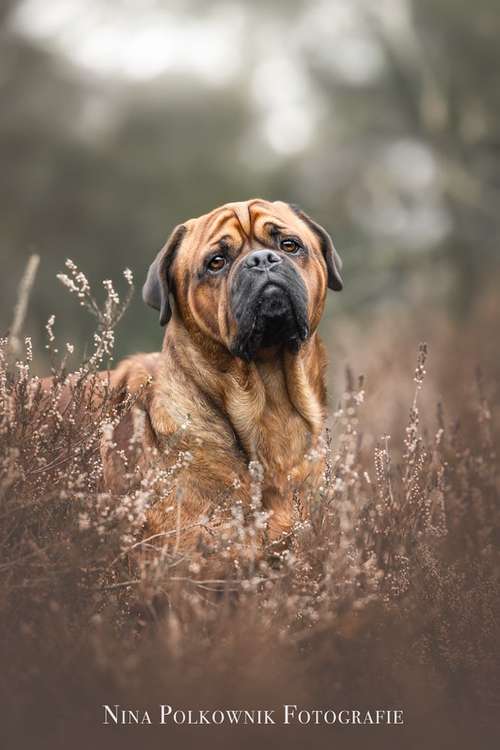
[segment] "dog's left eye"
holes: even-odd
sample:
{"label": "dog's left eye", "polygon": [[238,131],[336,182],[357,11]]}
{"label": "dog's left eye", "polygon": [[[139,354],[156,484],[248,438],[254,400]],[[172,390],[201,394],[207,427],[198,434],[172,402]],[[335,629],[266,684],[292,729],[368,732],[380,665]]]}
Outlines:
{"label": "dog's left eye", "polygon": [[280,249],[287,253],[294,253],[298,252],[301,248],[300,244],[294,239],[287,238],[280,241]]}
{"label": "dog's left eye", "polygon": [[227,261],[225,257],[221,255],[216,255],[211,258],[208,264],[208,269],[213,272],[217,272],[221,270],[225,267]]}

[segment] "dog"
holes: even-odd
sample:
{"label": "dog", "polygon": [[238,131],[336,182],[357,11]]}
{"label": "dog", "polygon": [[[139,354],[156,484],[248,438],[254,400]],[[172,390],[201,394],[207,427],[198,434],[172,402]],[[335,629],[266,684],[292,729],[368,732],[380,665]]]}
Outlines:
{"label": "dog", "polygon": [[325,467],[324,451],[320,449],[326,414],[326,353],[317,331],[325,306],[327,289],[342,290],[341,260],[328,233],[301,210],[284,202],[257,199],[227,204],[176,227],[152,263],[143,288],[143,300],[159,313],[159,323],[166,329],[161,353],[138,354],[121,362],[110,378],[117,393],[134,398],[134,407],[124,415],[102,451],[106,486],[111,490],[126,491],[132,474],[139,480],[148,472],[166,472],[173,481],[147,511],[147,537],[176,545],[176,549],[188,551],[221,537],[234,520],[236,507],[244,517],[258,506],[266,513],[262,538],[273,545],[291,533],[298,512],[320,485]]}

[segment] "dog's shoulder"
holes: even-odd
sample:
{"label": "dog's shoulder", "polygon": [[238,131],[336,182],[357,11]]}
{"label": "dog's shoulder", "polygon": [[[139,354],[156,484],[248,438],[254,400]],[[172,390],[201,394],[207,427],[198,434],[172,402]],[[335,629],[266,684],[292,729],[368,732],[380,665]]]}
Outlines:
{"label": "dog's shoulder", "polygon": [[128,395],[136,397],[143,403],[147,402],[151,392],[152,388],[158,377],[161,353],[153,352],[155,353],[141,353],[133,355],[121,361],[116,368],[111,372],[110,379],[110,383],[118,398]]}
{"label": "dog's shoulder", "polygon": [[[110,434],[104,434],[101,443],[101,455],[103,462],[104,481],[107,488],[117,492],[125,492],[137,483],[149,464],[149,450],[157,447],[156,437],[151,424],[150,415],[151,394],[158,374],[159,353],[137,354],[122,360],[110,374],[111,397],[118,410],[118,419],[112,427]],[[123,406],[124,411],[119,413]]]}

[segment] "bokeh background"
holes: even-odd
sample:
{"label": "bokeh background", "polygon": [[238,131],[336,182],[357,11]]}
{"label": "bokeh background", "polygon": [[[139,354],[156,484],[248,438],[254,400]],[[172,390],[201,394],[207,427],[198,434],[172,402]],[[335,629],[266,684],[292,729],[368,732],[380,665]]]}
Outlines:
{"label": "bokeh background", "polygon": [[[322,330],[336,362],[350,361],[357,370],[378,368],[382,374],[428,339],[433,363],[493,359],[499,307],[497,290],[500,277],[500,15],[497,0],[285,0],[247,2],[204,0],[3,0],[0,10],[0,88],[2,103],[0,126],[0,243],[2,258],[0,309],[1,333],[9,330],[19,280],[31,252],[42,258],[24,330],[33,337],[38,370],[46,368],[44,330],[49,315],[56,314],[56,336],[82,347],[93,325],[55,278],[70,256],[98,289],[103,278],[121,279],[122,269],[130,266],[140,289],[148,264],[176,223],[227,201],[259,196],[296,202],[330,230],[344,261],[345,291],[331,297]],[[118,331],[117,354],[158,348],[162,338],[154,313],[143,306],[139,292]],[[458,375],[454,364],[448,368],[448,382]]]}

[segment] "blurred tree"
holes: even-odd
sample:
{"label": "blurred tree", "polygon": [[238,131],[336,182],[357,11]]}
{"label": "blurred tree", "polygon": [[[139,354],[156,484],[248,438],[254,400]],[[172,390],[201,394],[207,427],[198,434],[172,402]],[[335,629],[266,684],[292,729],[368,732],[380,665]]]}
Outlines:
{"label": "blurred tree", "polygon": [[[49,315],[55,311],[61,336],[78,343],[86,337],[90,324],[74,315],[74,301],[57,291],[55,276],[69,255],[93,280],[118,276],[126,265],[133,269],[139,286],[148,263],[174,224],[225,201],[258,195],[297,202],[331,230],[345,260],[349,293],[336,300],[354,314],[398,298],[415,307],[453,301],[458,312],[465,313],[486,280],[498,269],[499,198],[500,90],[496,79],[500,61],[500,23],[495,0],[421,0],[376,6],[366,0],[354,2],[233,3],[232,10],[242,10],[242,32],[228,43],[237,45],[243,61],[238,74],[214,86],[193,72],[169,72],[144,81],[100,75],[74,63],[52,45],[22,32],[11,20],[20,2],[8,0],[0,8],[0,89],[3,105],[0,127],[0,240],[6,269],[0,301],[2,328],[7,329],[15,296],[15,284],[30,253],[35,249],[43,256],[27,329],[37,340]],[[123,326],[128,328],[118,351],[157,347],[161,332],[151,325],[152,315],[137,299]],[[167,15],[177,8],[199,23],[213,24],[211,13],[226,8],[217,2],[203,3],[193,0],[169,5]],[[296,118],[297,145],[287,144],[285,131]],[[121,12],[133,15],[138,9],[126,3]]]}
{"label": "blurred tree", "polygon": [[[452,272],[451,294],[455,309],[460,314],[466,314],[492,270],[498,269],[499,253],[500,215],[498,211],[500,168],[500,89],[496,75],[500,62],[500,18],[495,0],[481,0],[473,6],[463,0],[413,0],[410,7],[412,23],[402,33],[365,3],[363,17],[365,25],[380,45],[385,60],[384,75],[364,86],[340,85],[331,67],[313,60],[310,68],[331,101],[336,101],[343,136],[340,151],[349,149],[348,159],[327,150],[335,135],[331,129],[339,129],[339,119],[327,128],[315,148],[327,157],[322,166],[322,173],[335,174],[337,160],[347,165],[345,178],[331,184],[331,205],[344,206],[338,210],[348,215],[350,190],[354,221],[366,231],[359,239],[361,258],[371,246],[377,252],[376,267],[380,262],[380,234],[367,217],[376,212],[375,220],[384,218],[402,226],[399,236],[386,227],[387,243],[382,255],[389,256],[393,273],[388,276],[393,290],[405,290],[401,275],[408,273],[408,263],[422,265],[422,255],[404,255],[405,248],[415,244],[409,217],[420,206],[421,226],[416,226],[417,234],[441,220],[443,233],[427,244],[430,281],[436,280],[436,262]],[[430,156],[435,166],[433,185],[418,176]],[[407,221],[401,221],[397,210],[390,212],[391,202],[407,214]],[[384,162],[391,149],[395,159]],[[393,148],[398,144],[406,144],[407,148]]]}

